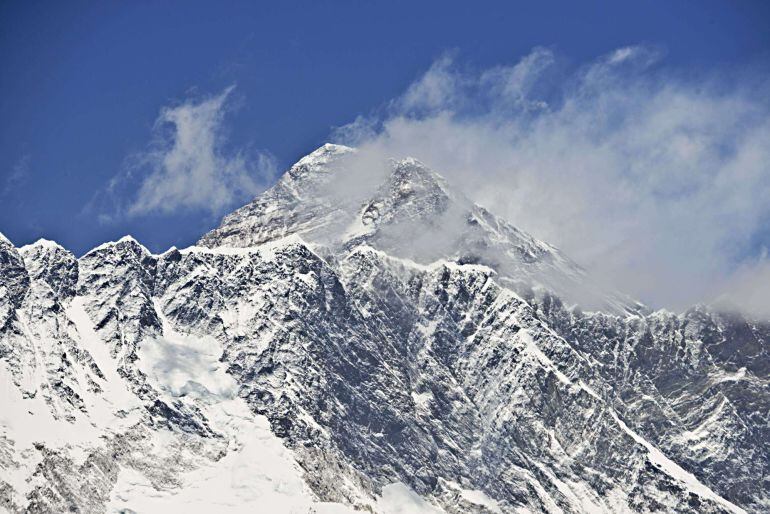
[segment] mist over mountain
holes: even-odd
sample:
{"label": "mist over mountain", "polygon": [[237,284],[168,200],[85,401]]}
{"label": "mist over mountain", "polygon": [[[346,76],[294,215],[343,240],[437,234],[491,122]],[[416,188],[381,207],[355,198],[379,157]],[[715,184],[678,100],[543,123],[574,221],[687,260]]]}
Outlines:
{"label": "mist over mountain", "polygon": [[679,313],[653,309],[602,282],[559,249],[524,232],[516,222],[475,203],[440,173],[417,159],[371,151],[371,141],[358,148],[327,144],[298,161],[269,189],[227,216],[193,246],[154,254],[130,236],[102,244],[78,258],[55,242],[44,240],[19,248],[0,236],[0,507],[10,512],[447,512],[682,512],[767,512],[770,504],[770,319],[713,306],[694,306]]}
{"label": "mist over mountain", "polygon": [[758,317],[770,317],[766,283],[770,272],[766,236],[770,213],[770,77],[765,68],[715,68],[685,71],[668,67],[664,50],[647,44],[622,47],[570,68],[561,52],[539,46],[515,62],[477,70],[450,53],[442,57],[385,106],[335,130],[332,141],[353,144],[371,160],[413,155],[442,174],[470,198],[539,238],[555,244],[594,275],[594,280],[629,294],[655,307],[681,311],[697,303],[721,302]]}

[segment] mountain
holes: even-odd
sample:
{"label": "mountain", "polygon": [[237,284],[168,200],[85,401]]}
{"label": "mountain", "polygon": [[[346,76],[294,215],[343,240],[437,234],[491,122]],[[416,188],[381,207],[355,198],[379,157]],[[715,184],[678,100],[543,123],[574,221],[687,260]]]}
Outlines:
{"label": "mountain", "polygon": [[681,314],[657,311],[594,285],[588,274],[554,247],[532,237],[474,203],[415,159],[369,162],[354,149],[326,144],[294,165],[274,187],[231,214],[194,246],[154,255],[131,237],[99,246],[78,259],[55,243],[42,240],[19,249],[0,236],[0,506],[11,512],[451,512],[765,512],[770,510],[770,323],[699,306]]}

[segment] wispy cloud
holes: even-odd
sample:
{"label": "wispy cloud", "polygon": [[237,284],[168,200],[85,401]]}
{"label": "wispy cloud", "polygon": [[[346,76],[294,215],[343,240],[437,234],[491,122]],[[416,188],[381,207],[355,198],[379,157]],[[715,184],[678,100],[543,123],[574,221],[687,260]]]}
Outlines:
{"label": "wispy cloud", "polygon": [[224,123],[234,86],[230,86],[217,95],[199,99],[189,99],[179,104],[162,109],[154,125],[153,137],[146,150],[130,157],[124,170],[110,181],[105,192],[111,200],[111,208],[98,213],[102,221],[111,221],[117,218],[150,214],[169,214],[184,210],[200,211],[215,215],[249,199],[269,184],[276,174],[275,159],[267,152],[242,149],[229,149]]}
{"label": "wispy cloud", "polygon": [[734,271],[729,280],[724,286],[715,303],[729,309],[743,310],[756,317],[767,319],[770,315],[770,260],[767,249],[765,247],[756,259],[747,259]]}
{"label": "wispy cloud", "polygon": [[[624,47],[566,74],[552,50],[538,48],[515,64],[474,72],[462,71],[450,57],[442,57],[379,116],[360,118],[334,134],[339,142],[353,141],[364,151],[387,156],[414,156],[447,176],[475,199],[519,226],[560,247],[612,285],[654,305],[681,308],[698,301],[709,301],[736,289],[736,281],[751,288],[753,272],[757,279],[766,278],[762,266],[747,266],[757,260],[756,239],[770,224],[770,85],[767,75],[718,70],[712,74],[672,72],[660,64],[663,52],[645,47]],[[744,293],[746,309],[770,311],[770,301],[760,295]]]}
{"label": "wispy cloud", "polygon": [[157,136],[156,143],[158,148],[148,152],[142,156],[140,163],[149,168],[150,172],[143,180],[136,197],[128,209],[130,215],[174,211],[181,208],[205,210],[215,214],[239,201],[251,196],[262,188],[266,179],[272,178],[275,168],[273,159],[265,152],[247,156],[240,152],[228,155],[223,152],[224,135],[222,123],[226,112],[225,104],[233,89],[233,85],[218,95],[198,102],[189,101],[177,106],[164,108],[156,122],[156,130],[171,129],[171,137]]}
{"label": "wispy cloud", "polygon": [[17,160],[8,176],[4,182],[2,192],[2,196],[6,196],[10,194],[26,181],[30,173],[30,156],[27,153]]}

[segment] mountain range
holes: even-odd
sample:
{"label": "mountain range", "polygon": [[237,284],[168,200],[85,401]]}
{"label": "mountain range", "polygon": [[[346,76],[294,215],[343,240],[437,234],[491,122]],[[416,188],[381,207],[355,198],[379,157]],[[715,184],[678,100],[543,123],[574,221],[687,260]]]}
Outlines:
{"label": "mountain range", "polygon": [[130,237],[101,245],[78,258],[57,243],[44,240],[18,248],[0,234],[0,508],[12,512],[174,512],[399,513],[647,512],[706,513],[770,511],[770,322],[701,305],[680,313],[651,309],[625,295],[597,285],[589,274],[555,247],[533,237],[475,203],[415,158],[372,162],[354,148],[326,144],[293,165],[273,187],[227,217],[193,246],[154,254]]}

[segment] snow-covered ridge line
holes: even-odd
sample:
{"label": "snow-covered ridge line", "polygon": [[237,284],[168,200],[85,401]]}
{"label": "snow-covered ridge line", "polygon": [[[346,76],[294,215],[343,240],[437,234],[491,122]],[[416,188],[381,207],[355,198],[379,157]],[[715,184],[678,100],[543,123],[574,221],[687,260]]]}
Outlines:
{"label": "snow-covered ridge line", "polygon": [[419,271],[430,272],[446,267],[453,270],[470,271],[474,271],[491,275],[497,275],[496,271],[488,266],[482,264],[464,263],[460,263],[447,259],[440,259],[428,264],[422,264],[407,258],[397,257],[375,248],[366,244],[360,244],[352,249],[347,258],[349,258],[357,253],[369,253],[374,254],[384,261],[398,264],[404,267]]}
{"label": "snow-covered ridge line", "polygon": [[[180,249],[174,246],[161,253],[154,253],[130,235],[123,236],[118,240],[103,243],[84,254],[82,258],[91,255],[96,252],[110,248],[121,243],[133,243],[139,246],[142,251],[152,257],[162,257],[176,251],[183,255],[192,253],[218,255],[239,255],[243,256],[258,253],[265,255],[278,249],[294,245],[303,245],[312,251],[313,245],[305,241],[297,234],[291,234],[285,237],[253,246],[245,247],[233,247],[227,246],[209,247],[194,245]],[[30,249],[40,245],[53,248],[64,248],[54,241],[42,239],[21,249]]]}
{"label": "snow-covered ridge line", "polygon": [[279,249],[294,245],[301,245],[306,247],[312,251],[311,245],[306,242],[298,234],[291,234],[286,237],[266,242],[258,245],[246,247],[234,247],[228,246],[208,247],[195,245],[177,250],[183,255],[192,253],[199,254],[224,255],[235,255],[242,256],[251,255],[256,253],[268,255]]}
{"label": "snow-covered ridge line", "polygon": [[294,166],[309,165],[315,165],[325,163],[328,159],[329,156],[333,156],[350,154],[358,151],[354,148],[343,145],[330,143],[326,143],[314,151],[300,159]]}
{"label": "snow-covered ridge line", "polygon": [[23,253],[31,251],[38,247],[42,248],[53,249],[62,249],[66,250],[64,247],[55,241],[46,239],[45,238],[41,238],[36,241],[18,248],[19,252]]}
{"label": "snow-covered ridge line", "polygon": [[650,443],[627,426],[617,415],[614,411],[610,409],[610,414],[621,429],[636,441],[647,449],[649,458],[652,463],[657,465],[667,474],[673,478],[685,484],[689,490],[703,497],[711,500],[723,506],[732,512],[746,514],[746,511],[725,499],[716,493],[697,479],[693,474],[685,470]]}

